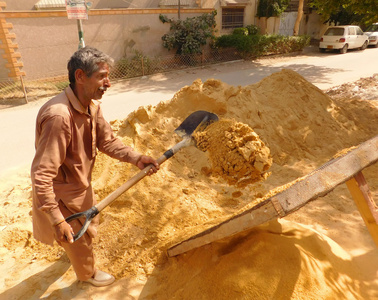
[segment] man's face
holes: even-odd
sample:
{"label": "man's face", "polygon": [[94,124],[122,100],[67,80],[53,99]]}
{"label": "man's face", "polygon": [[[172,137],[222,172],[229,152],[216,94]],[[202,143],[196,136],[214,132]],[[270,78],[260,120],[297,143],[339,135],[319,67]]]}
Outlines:
{"label": "man's face", "polygon": [[98,65],[99,67],[97,71],[93,73],[90,77],[85,76],[85,82],[83,86],[84,90],[84,97],[88,100],[100,100],[107,89],[111,86],[109,78],[109,68],[108,64],[104,63],[99,63]]}

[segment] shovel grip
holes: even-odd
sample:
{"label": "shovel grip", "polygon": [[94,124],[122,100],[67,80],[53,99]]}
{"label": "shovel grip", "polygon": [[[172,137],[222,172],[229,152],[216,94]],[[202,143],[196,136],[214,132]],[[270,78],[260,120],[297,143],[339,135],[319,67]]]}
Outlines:
{"label": "shovel grip", "polygon": [[76,220],[85,217],[85,220],[83,225],[81,229],[75,234],[73,236],[74,241],[75,241],[82,237],[88,228],[90,224],[93,219],[99,212],[99,211],[96,206],[94,206],[89,209],[83,212],[81,212],[71,215],[64,220],[68,223],[74,220]]}

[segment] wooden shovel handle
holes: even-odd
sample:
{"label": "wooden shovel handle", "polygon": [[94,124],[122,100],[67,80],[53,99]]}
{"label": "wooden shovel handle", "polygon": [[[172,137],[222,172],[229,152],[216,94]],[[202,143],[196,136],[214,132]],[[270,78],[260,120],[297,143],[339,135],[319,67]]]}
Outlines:
{"label": "wooden shovel handle", "polygon": [[[137,183],[147,175],[149,171],[153,166],[153,164],[150,164],[119,187],[111,193],[100,202],[96,205],[86,211],[74,214],[66,218],[66,222],[70,222],[76,219],[85,218],[84,224],[83,225],[79,232],[74,235],[74,241],[78,240],[81,236],[85,233],[94,217],[107,206],[111,203],[130,188]],[[191,138],[185,138],[170,149],[165,152],[162,156],[157,159],[158,164],[161,164],[171,157],[176,153],[182,148],[192,145]]]}

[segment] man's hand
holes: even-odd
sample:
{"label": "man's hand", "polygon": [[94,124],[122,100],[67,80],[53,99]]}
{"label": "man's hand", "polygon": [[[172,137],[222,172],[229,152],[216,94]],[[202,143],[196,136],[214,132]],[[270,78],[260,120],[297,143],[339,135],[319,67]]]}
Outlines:
{"label": "man's hand", "polygon": [[73,229],[72,228],[67,222],[64,221],[54,226],[55,228],[55,237],[58,242],[66,242],[73,243],[74,241],[73,237],[74,233]]}
{"label": "man's hand", "polygon": [[160,167],[156,160],[150,156],[142,155],[138,160],[136,164],[136,165],[139,169],[143,170],[147,165],[152,164],[152,168],[149,171],[147,175],[149,175],[149,176],[155,173],[159,170]]}

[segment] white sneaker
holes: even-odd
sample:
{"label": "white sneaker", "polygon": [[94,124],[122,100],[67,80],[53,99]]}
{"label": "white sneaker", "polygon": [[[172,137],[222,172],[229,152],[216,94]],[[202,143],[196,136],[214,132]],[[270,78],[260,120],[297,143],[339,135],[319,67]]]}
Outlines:
{"label": "white sneaker", "polygon": [[94,276],[91,278],[83,282],[85,282],[90,283],[95,286],[97,287],[101,287],[110,285],[111,284],[115,281],[115,277],[105,272],[98,270],[96,270]]}

